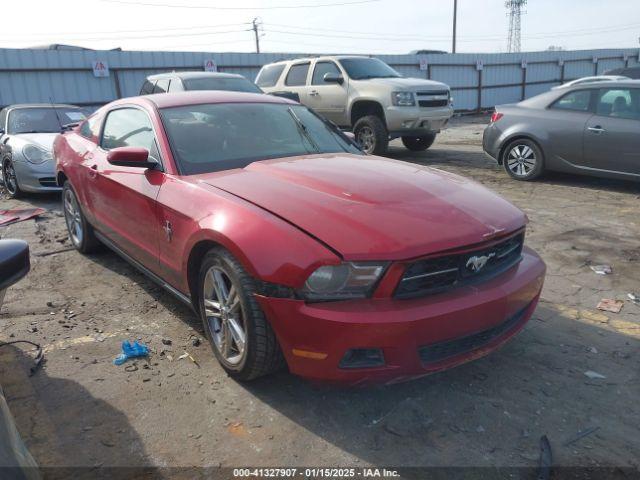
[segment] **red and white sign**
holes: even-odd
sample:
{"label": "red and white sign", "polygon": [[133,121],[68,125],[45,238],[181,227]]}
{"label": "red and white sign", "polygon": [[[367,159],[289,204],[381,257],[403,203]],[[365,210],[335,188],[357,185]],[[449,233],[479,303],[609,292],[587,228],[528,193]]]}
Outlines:
{"label": "red and white sign", "polygon": [[103,77],[109,77],[109,68],[107,62],[100,60],[96,60],[92,62],[93,73],[94,77],[102,78]]}
{"label": "red and white sign", "polygon": [[204,71],[211,72],[217,72],[217,65],[214,60],[210,59],[208,59],[204,61]]}

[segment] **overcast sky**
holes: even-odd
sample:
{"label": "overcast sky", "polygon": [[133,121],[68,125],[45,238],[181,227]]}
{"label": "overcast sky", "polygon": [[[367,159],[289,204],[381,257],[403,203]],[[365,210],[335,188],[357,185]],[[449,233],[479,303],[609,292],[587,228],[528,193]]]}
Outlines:
{"label": "overcast sky", "polygon": [[[54,43],[64,43],[100,49],[119,47],[130,50],[177,50],[223,52],[253,52],[255,47],[250,21],[258,16],[261,23],[261,49],[268,52],[406,53],[414,49],[437,49],[450,51],[453,0],[129,0],[5,0],[0,38],[0,47],[11,48]],[[638,47],[640,32],[640,0],[529,0],[522,18],[522,51],[544,50],[552,45],[570,49],[618,47]],[[506,50],[508,22],[504,0],[458,0],[458,52],[500,52]]]}

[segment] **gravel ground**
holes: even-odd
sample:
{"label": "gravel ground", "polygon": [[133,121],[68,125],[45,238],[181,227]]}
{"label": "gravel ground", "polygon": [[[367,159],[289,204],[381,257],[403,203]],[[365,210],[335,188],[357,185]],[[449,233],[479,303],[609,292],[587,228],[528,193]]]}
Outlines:
{"label": "gravel ground", "polygon": [[[27,376],[31,362],[29,349],[7,347],[0,349],[0,380],[23,438],[41,466],[357,466],[535,466],[538,462],[540,436],[547,435],[552,445],[555,465],[638,467],[640,456],[640,307],[627,300],[620,314],[598,311],[595,306],[602,297],[626,300],[627,292],[640,292],[640,184],[550,174],[534,184],[514,181],[481,151],[481,135],[486,117],[458,118],[427,152],[414,154],[393,141],[390,157],[428,165],[472,177],[522,208],[530,218],[526,242],[540,253],[549,267],[541,302],[525,330],[502,349],[478,361],[413,382],[393,386],[352,390],[313,385],[285,372],[244,385],[229,379],[214,359],[192,312],[110,252],[85,257],[70,249],[57,196],[35,196],[19,202],[2,197],[2,208],[43,206],[49,211],[38,219],[0,228],[2,238],[23,238],[31,244],[32,272],[8,292],[0,319],[0,341],[28,339],[45,345],[46,365],[32,377]],[[111,365],[123,339],[139,339],[153,350],[149,360],[130,363],[128,369]],[[613,275],[595,275],[588,264],[611,264]],[[597,427],[592,433],[568,445],[578,432]],[[586,371],[594,371],[607,378],[588,379]],[[198,363],[178,357],[188,351]]]}

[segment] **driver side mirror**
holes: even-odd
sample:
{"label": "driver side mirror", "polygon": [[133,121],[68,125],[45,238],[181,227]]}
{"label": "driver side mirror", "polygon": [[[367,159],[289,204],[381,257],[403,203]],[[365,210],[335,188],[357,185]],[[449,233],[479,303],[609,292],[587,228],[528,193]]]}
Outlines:
{"label": "driver side mirror", "polygon": [[341,74],[328,72],[323,77],[323,81],[326,83],[336,83],[342,85],[344,82],[344,78]]}
{"label": "driver side mirror", "polygon": [[158,165],[156,161],[149,157],[149,152],[147,149],[138,147],[118,147],[110,150],[107,154],[107,160],[111,165],[122,166],[144,168],[154,168]]}
{"label": "driver side mirror", "polygon": [[24,277],[30,269],[29,250],[28,244],[21,240],[0,240],[0,307],[1,309],[5,291],[8,287],[14,284]]}
{"label": "driver side mirror", "polygon": [[4,128],[0,127],[0,137],[2,134],[3,136],[5,132]]}

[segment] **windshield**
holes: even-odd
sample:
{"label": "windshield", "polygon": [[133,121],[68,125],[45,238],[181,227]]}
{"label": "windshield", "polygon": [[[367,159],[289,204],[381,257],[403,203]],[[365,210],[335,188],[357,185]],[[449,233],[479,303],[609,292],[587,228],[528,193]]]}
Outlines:
{"label": "windshield", "polygon": [[209,77],[207,78],[193,78],[183,80],[186,90],[217,90],[232,91],[256,93],[263,93],[261,89],[245,78],[219,77]]}
{"label": "windshield", "polygon": [[12,134],[31,133],[58,133],[62,130],[62,126],[70,124],[76,124],[85,119],[85,115],[83,111],[77,108],[59,107],[43,107],[41,108],[19,108],[10,111],[8,119],[8,133]]}
{"label": "windshield", "polygon": [[394,78],[401,77],[401,75],[385,63],[378,59],[370,58],[347,58],[345,59],[340,59],[339,61],[347,73],[350,78],[355,80],[377,78]]}
{"label": "windshield", "polygon": [[258,103],[234,103],[229,104],[201,104],[161,109],[161,116],[175,158],[182,174],[186,175],[242,168],[255,161],[267,159],[317,153],[363,153],[340,131],[301,105]]}

